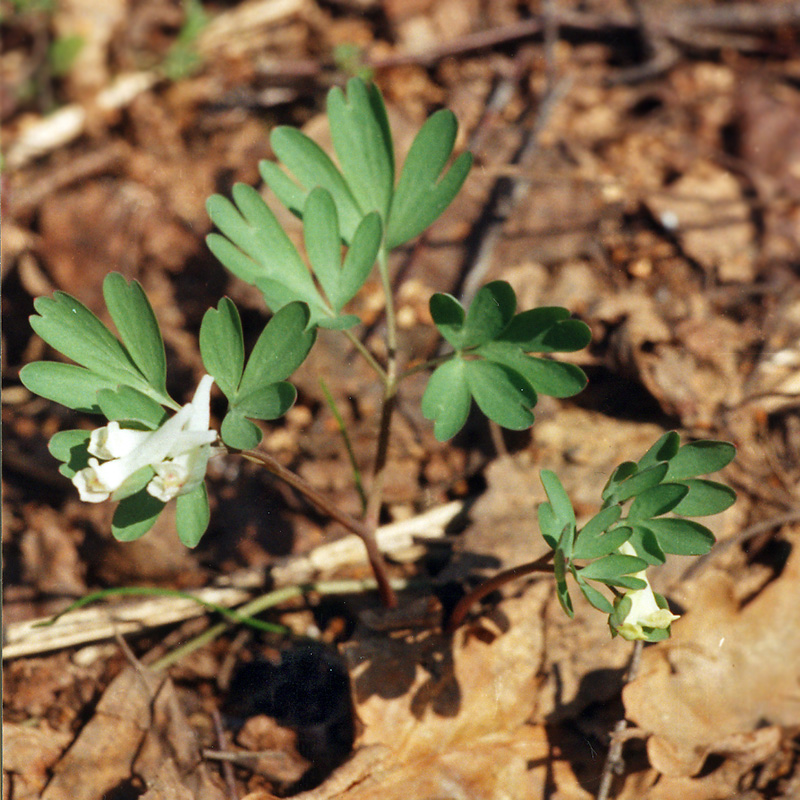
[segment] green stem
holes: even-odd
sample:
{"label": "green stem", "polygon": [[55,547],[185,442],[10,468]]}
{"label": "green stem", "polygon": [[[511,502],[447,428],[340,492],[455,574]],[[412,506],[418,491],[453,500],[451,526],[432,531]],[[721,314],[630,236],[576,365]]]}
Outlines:
{"label": "green stem", "polygon": [[396,403],[396,395],[398,383],[397,332],[396,317],[388,266],[386,249],[382,246],[378,256],[378,266],[385,297],[387,358],[386,377],[376,453],[373,471],[373,477],[367,501],[365,522],[373,530],[377,528],[382,502],[391,433],[391,423]]}
{"label": "green stem", "polygon": [[[312,592],[325,595],[332,594],[353,594],[380,589],[378,581],[374,579],[348,580],[329,581],[285,587],[261,596],[240,607],[236,613],[242,619],[251,617],[288,600]],[[167,654],[151,665],[151,669],[157,671],[167,668],[182,658],[216,639],[230,627],[231,622],[223,621],[212,626],[201,634]],[[409,581],[401,579],[391,581],[392,589],[402,590],[409,586]]]}
{"label": "green stem", "polygon": [[344,421],[339,411],[334,398],[323,378],[319,379],[320,386],[328,406],[336,421],[346,449],[351,466],[354,482],[360,498],[362,506],[362,512],[366,511],[367,499],[353,446]]}
{"label": "green stem", "polygon": [[369,350],[351,330],[342,331],[349,340],[380,378],[381,382],[385,385],[387,381],[387,376],[386,371],[375,358]]}
{"label": "green stem", "polygon": [[215,603],[204,600],[189,592],[157,587],[116,587],[94,592],[76,600],[66,608],[48,620],[37,623],[33,627],[48,627],[56,623],[61,617],[70,612],[100,600],[113,596],[148,596],[171,597],[190,600],[210,610],[228,617],[231,622],[244,624],[259,630],[269,632],[285,632],[285,627],[252,618]]}
{"label": "green stem", "polygon": [[374,527],[355,519],[341,510],[303,478],[285,467],[266,451],[260,450],[242,452],[243,457],[266,468],[271,473],[298,491],[322,512],[362,539],[366,549],[369,561],[377,582],[383,604],[391,609],[396,606],[397,600],[389,580],[385,562],[377,544]]}

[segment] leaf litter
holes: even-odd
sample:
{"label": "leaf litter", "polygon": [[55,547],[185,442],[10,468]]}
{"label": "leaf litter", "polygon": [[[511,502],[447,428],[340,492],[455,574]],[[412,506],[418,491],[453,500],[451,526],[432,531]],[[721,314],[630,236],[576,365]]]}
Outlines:
{"label": "leaf litter", "polygon": [[[4,136],[13,143],[45,118],[48,99],[82,112],[83,138],[59,141],[5,175],[3,280],[4,474],[4,559],[6,620],[42,617],[89,587],[146,583],[183,588],[314,548],[335,531],[285,492],[243,466],[237,495],[217,481],[224,516],[199,555],[176,552],[168,529],[147,545],[122,548],[107,539],[108,519],[70,500],[41,441],[77,418],[17,392],[19,367],[46,354],[26,328],[32,297],[60,288],[99,312],[101,280],[111,267],[143,282],[165,331],[169,360],[189,386],[201,368],[193,336],[205,308],[227,292],[246,312],[246,334],[264,317],[257,293],[225,276],[203,248],[206,196],[239,180],[257,184],[257,160],[270,154],[264,124],[301,124],[316,138],[325,52],[354,36],[373,60],[414,52],[419,61],[378,70],[395,129],[413,130],[440,104],[454,108],[479,164],[457,201],[398,269],[417,290],[404,300],[410,320],[426,317],[429,293],[458,291],[466,239],[499,182],[522,177],[529,189],[509,217],[481,281],[508,279],[522,307],[562,304],[592,327],[593,346],[573,358],[590,375],[589,389],[572,402],[541,399],[532,431],[495,440],[471,419],[453,451],[439,445],[418,408],[424,381],[410,382],[390,462],[397,471],[388,511],[399,518],[455,497],[474,499],[463,534],[452,536],[453,554],[435,550],[396,569],[464,583],[539,555],[534,506],[543,499],[538,470],[555,469],[581,515],[593,515],[608,469],[669,428],[736,441],[740,455],[726,473],[740,494],[736,506],[710,523],[723,547],[686,578],[684,560],[672,558],[654,578],[655,588],[681,607],[672,639],[645,649],[639,677],[622,688],[630,647],[609,639],[605,620],[578,603],[575,622],[564,619],[546,578],[519,582],[484,603],[452,637],[430,620],[377,631],[357,597],[337,605],[316,601],[285,609],[285,617],[317,628],[347,665],[357,730],[354,753],[305,798],[593,797],[613,723],[627,716],[626,773],[614,782],[618,798],[792,797],[798,783],[797,522],[781,520],[797,510],[800,452],[798,421],[797,152],[796,27],[764,28],[754,50],[733,39],[680,51],[671,70],[640,83],[609,85],[619,64],[634,60],[631,37],[639,34],[623,3],[555,4],[557,14],[576,14],[551,55],[550,69],[573,82],[551,109],[538,102],[547,88],[542,40],[513,37],[520,6],[512,2],[356,3],[250,1],[220,12],[197,46],[212,57],[199,72],[171,85],[149,78],[118,105],[95,108],[91,98],[117,74],[156,65],[178,33],[183,18],[157,1],[139,4],[123,24],[116,4],[81,31],[96,71],[75,68],[57,80],[30,43],[71,32],[91,1],[12,20],[3,66],[10,90],[2,94]],[[4,798],[225,797],[221,770],[201,750],[218,747],[209,719],[225,695],[213,669],[232,660],[280,663],[280,642],[252,640],[244,647],[225,637],[166,677],[126,663],[116,645],[17,659],[4,665]],[[359,365],[328,336],[297,378],[304,421],[268,431],[277,452],[348,509],[359,501],[341,476],[349,469],[317,381],[322,374],[352,429],[356,458],[367,469],[374,435],[367,421],[376,404]],[[261,734],[239,735],[231,749],[267,751],[261,770],[236,766],[239,795],[266,798],[301,783],[305,768],[296,732],[274,733],[274,715]],[[445,61],[424,62],[426,51],[502,25],[510,38],[502,49],[456,49]],[[431,356],[431,332],[406,327],[400,337],[414,359]],[[533,160],[509,169],[530,120],[540,128]],[[511,73],[524,77],[510,88],[510,103],[487,115],[492,88]],[[130,639],[136,655],[162,651],[161,633]],[[376,290],[357,300],[381,323]],[[692,10],[664,2],[664,25]],[[603,35],[604,13],[616,20],[619,42]],[[697,4],[721,13],[725,3]],[[760,523],[764,532],[738,538]]]}

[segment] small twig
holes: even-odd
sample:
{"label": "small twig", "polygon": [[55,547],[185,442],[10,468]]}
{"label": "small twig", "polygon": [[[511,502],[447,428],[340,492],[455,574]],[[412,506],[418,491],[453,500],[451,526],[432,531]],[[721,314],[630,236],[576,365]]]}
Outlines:
{"label": "small twig", "polygon": [[[221,766],[225,781],[227,790],[231,800],[239,800],[232,764],[228,761],[222,759]],[[226,735],[222,723],[221,715],[217,709],[212,709],[212,716],[219,749],[221,751],[225,751],[227,747]]]}
{"label": "small twig", "polygon": [[513,580],[537,572],[544,572],[549,573],[553,572],[553,566],[547,562],[552,561],[553,552],[548,552],[540,558],[528,563],[510,568],[499,573],[472,590],[459,601],[453,610],[446,626],[448,632],[454,632],[463,621],[471,607],[485,597]]}
{"label": "small twig", "polygon": [[242,452],[243,457],[266,468],[271,473],[298,491],[322,512],[359,537],[365,545],[370,564],[377,581],[382,603],[388,608],[396,607],[397,601],[390,584],[385,562],[376,542],[374,528],[354,518],[342,511],[333,503],[303,478],[282,465],[272,456],[264,450]]}
{"label": "small twig", "polygon": [[[611,737],[610,746],[602,772],[596,800],[607,800],[614,775],[621,774],[624,764],[622,753],[624,742],[623,734],[627,727],[627,721],[624,717],[615,724]],[[634,645],[628,668],[624,677],[623,685],[627,685],[636,678],[640,667],[643,644],[642,640],[637,640]]]}

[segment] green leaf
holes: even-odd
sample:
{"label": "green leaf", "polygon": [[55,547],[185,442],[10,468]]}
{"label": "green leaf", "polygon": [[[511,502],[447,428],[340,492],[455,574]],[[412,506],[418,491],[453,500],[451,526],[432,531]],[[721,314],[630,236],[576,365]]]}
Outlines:
{"label": "green leaf", "polygon": [[670,431],[662,435],[648,450],[638,463],[639,470],[642,470],[652,466],[659,462],[668,461],[672,459],[678,452],[680,445],[680,438],[675,431]]}
{"label": "green leaf", "polygon": [[517,372],[499,364],[483,360],[465,361],[465,375],[469,389],[479,408],[486,416],[504,427],[513,430],[523,430],[533,425],[534,417],[530,409],[536,404],[537,396],[530,384]]}
{"label": "green leaf", "polygon": [[516,315],[498,339],[513,344],[525,352],[547,353],[552,352],[572,352],[586,347],[591,339],[591,331],[585,323],[571,318],[568,310],[561,307],[541,307],[522,312]]}
{"label": "green leaf", "polygon": [[720,513],[730,507],[736,501],[736,494],[734,490],[723,484],[712,481],[700,479],[690,479],[681,482],[688,490],[688,494],[673,510],[675,514],[686,516],[706,516]]}
{"label": "green leaf", "polygon": [[121,344],[98,318],[76,299],[62,292],[55,292],[53,298],[39,297],[34,302],[34,306],[39,315],[32,315],[30,322],[35,332],[46,342],[72,360],[114,384],[120,383],[132,386],[152,395],[154,391]]}
{"label": "green leaf", "polygon": [[434,322],[441,335],[456,349],[460,349],[462,345],[462,330],[466,314],[463,307],[456,298],[449,294],[436,293],[431,296],[429,303],[430,312]]}
{"label": "green leaf", "polygon": [[581,578],[579,573],[577,581],[579,588],[591,605],[600,611],[607,614],[613,613],[613,605],[604,595]]}
{"label": "green leaf", "polygon": [[637,466],[634,462],[626,461],[617,466],[608,480],[601,494],[604,503],[617,502],[613,499],[618,486],[621,482],[637,472]]}
{"label": "green leaf", "polygon": [[226,239],[211,233],[207,239],[208,246],[217,258],[238,277],[261,288],[262,281],[270,281],[282,287],[282,304],[276,307],[274,296],[272,310],[276,311],[285,304],[294,300],[306,301],[312,308],[315,316],[325,316],[329,313],[317,290],[310,273],[295,247],[257,191],[246,184],[236,183],[232,191],[235,205],[222,196],[216,195],[209,198],[206,205],[209,215]]}
{"label": "green leaf", "polygon": [[147,430],[154,430],[162,424],[168,415],[164,408],[153,399],[128,386],[120,386],[114,390],[106,388],[97,392],[97,402],[102,412],[108,420],[137,423]]}
{"label": "green leaf", "polygon": [[247,394],[238,394],[230,409],[240,414],[253,419],[268,420],[276,419],[286,413],[295,402],[297,394],[295,387],[290,383],[281,381],[263,386]]}
{"label": "green leaf", "polygon": [[29,391],[72,409],[83,412],[97,414],[102,413],[97,401],[97,391],[104,389],[114,390],[120,384],[117,380],[104,377],[82,367],[58,362],[39,361],[25,365],[20,372],[20,380]]}
{"label": "green leaf", "polygon": [[457,357],[440,365],[433,373],[430,378],[421,402],[421,409],[425,418],[434,421],[434,435],[438,441],[445,441],[458,433],[466,422],[471,404],[471,398],[466,376],[466,363]]}
{"label": "green leaf", "polygon": [[230,402],[235,395],[242,376],[245,354],[241,320],[235,304],[226,297],[222,297],[216,309],[210,309],[204,314],[199,335],[200,348],[204,366]]}
{"label": "green leaf", "polygon": [[639,557],[617,554],[612,554],[599,559],[580,569],[578,574],[584,579],[589,579],[601,581],[615,580],[623,576],[628,576],[643,571],[647,566],[647,562]]}
{"label": "green leaf", "polygon": [[521,374],[536,391],[554,397],[569,397],[579,393],[586,385],[587,377],[577,365],[526,355],[515,345],[502,341],[493,341],[482,345],[474,352],[493,362],[503,365]]}
{"label": "green leaf", "polygon": [[613,495],[615,502],[623,502],[642,493],[647,489],[654,487],[661,483],[667,473],[668,465],[664,462],[655,464],[651,467],[641,470],[618,483]]}
{"label": "green leaf", "polygon": [[623,511],[619,505],[615,505],[601,510],[584,525],[581,530],[579,536],[579,541],[584,539],[588,541],[602,535],[611,525],[619,520]]}
{"label": "green leaf", "polygon": [[554,553],[554,575],[556,586],[557,595],[560,603],[565,612],[570,618],[574,618],[574,610],[566,580],[566,575],[567,571],[565,555],[561,550],[557,548]]}
{"label": "green leaf", "polygon": [[341,267],[341,241],[337,211],[331,194],[322,187],[317,187],[310,192],[305,204],[303,214],[305,248],[312,267],[326,295],[334,308],[338,311],[344,303],[337,306]]}
{"label": "green leaf", "polygon": [[259,427],[235,410],[229,410],[222,422],[220,433],[222,439],[225,444],[233,449],[246,450],[254,448],[261,440],[263,434]]}
{"label": "green leaf", "polygon": [[480,288],[472,302],[466,316],[461,334],[459,347],[463,349],[475,347],[486,343],[498,336],[513,317],[516,306],[516,296],[511,286],[506,281],[494,281]]}
{"label": "green leaf", "polygon": [[155,390],[166,397],[166,359],[164,345],[160,329],[151,305],[140,284],[136,281],[127,282],[120,273],[112,272],[107,275],[103,283],[103,293],[106,305],[124,345],[137,367]]}
{"label": "green leaf", "polygon": [[112,533],[115,539],[124,542],[134,541],[142,536],[150,530],[166,504],[150,495],[144,487],[139,492],[122,500],[116,508],[112,521]]}
{"label": "green leaf", "polygon": [[295,302],[282,307],[268,322],[256,343],[246,365],[237,396],[246,396],[270,384],[283,381],[297,369],[307,356],[315,339],[315,329],[307,329],[309,321],[309,310],[304,304]]}
{"label": "green leaf", "polygon": [[[631,537],[632,530],[624,525],[610,531],[593,536],[587,537],[584,528],[578,535],[573,553],[573,557],[577,559],[592,559],[608,555],[617,551],[621,545]],[[611,508],[619,508],[617,505]]]}
{"label": "green leaf", "polygon": [[379,215],[375,212],[365,215],[357,229],[342,266],[341,241],[336,207],[330,193],[322,188],[316,188],[309,195],[304,212],[304,230],[306,250],[313,269],[333,309],[338,313],[363,285],[376,260],[382,236],[382,228]]}
{"label": "green leaf", "polygon": [[708,440],[701,440],[684,445],[670,461],[666,480],[683,480],[718,471],[731,462],[736,454],[736,448],[728,442]]}
{"label": "green leaf", "polygon": [[344,259],[340,278],[339,295],[334,307],[338,312],[360,290],[366,281],[375,263],[381,243],[383,232],[380,216],[376,213],[370,213],[362,219],[353,237]]}
{"label": "green leaf", "polygon": [[150,466],[144,466],[128,477],[111,495],[111,499],[115,501],[120,501],[141,491],[146,487],[155,475],[154,469]]}
{"label": "green leaf", "polygon": [[650,525],[657,520],[647,520],[646,524],[638,523],[632,525],[630,537],[628,541],[635,551],[638,556],[646,561],[651,565],[658,565],[663,564],[666,560],[665,554],[658,540]]}
{"label": "green leaf", "polygon": [[569,496],[560,481],[557,475],[551,470],[545,469],[540,471],[540,479],[544,488],[556,519],[560,528],[568,524],[574,527],[576,520],[575,513]]}
{"label": "green leaf", "polygon": [[327,111],[334,148],[343,174],[362,212],[378,211],[383,219],[387,218],[394,188],[394,154],[385,107],[381,95],[374,85],[367,86],[361,79],[354,78],[348,81],[346,94],[338,87],[332,87],[327,98]]}
{"label": "green leaf", "polygon": [[681,484],[671,483],[657,485],[643,491],[633,501],[627,515],[630,521],[646,520],[666,513],[675,509],[681,501],[689,492],[688,488]]}
{"label": "green leaf", "polygon": [[649,519],[646,525],[653,533],[664,553],[679,555],[703,555],[710,551],[715,541],[713,533],[706,527],[694,521],[676,518]]}
{"label": "green leaf", "polygon": [[615,578],[594,578],[599,582],[603,583],[610,586],[620,587],[632,590],[638,590],[646,588],[647,584],[643,579],[629,576],[619,576]]}
{"label": "green leaf", "polygon": [[552,506],[549,502],[544,502],[538,505],[537,513],[538,523],[540,532],[547,543],[552,549],[556,549],[565,525],[559,523]]}
{"label": "green leaf", "polygon": [[70,479],[80,470],[88,466],[88,447],[91,431],[83,430],[69,430],[56,433],[51,438],[48,445],[48,449],[52,455],[62,463],[58,469],[61,474]]}
{"label": "green leaf", "polygon": [[327,189],[332,196],[336,205],[343,237],[347,242],[351,241],[357,227],[364,215],[341,173],[327,154],[312,140],[300,131],[289,126],[280,126],[271,131],[270,140],[273,151],[277,157],[297,178],[304,188],[299,188],[273,162],[265,161],[260,162],[260,171],[263,179],[285,206],[298,216],[302,217],[303,209],[309,192],[317,186]]}
{"label": "green leaf", "polygon": [[186,547],[193,548],[199,543],[209,524],[210,514],[208,498],[205,483],[202,483],[190,492],[179,496],[176,500],[176,527],[179,539]]}
{"label": "green leaf", "polygon": [[471,153],[462,153],[442,177],[441,173],[452,153],[457,131],[457,120],[450,110],[442,109],[431,116],[417,134],[407,156],[397,185],[387,228],[387,248],[392,249],[408,241],[420,233],[436,220],[450,204],[464,183],[473,161]]}

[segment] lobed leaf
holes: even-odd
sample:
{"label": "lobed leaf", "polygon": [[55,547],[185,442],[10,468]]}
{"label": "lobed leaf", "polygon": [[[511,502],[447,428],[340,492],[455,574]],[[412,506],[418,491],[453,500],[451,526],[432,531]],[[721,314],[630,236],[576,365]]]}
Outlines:
{"label": "lobed leaf", "polygon": [[431,376],[421,401],[421,409],[425,418],[434,421],[434,435],[438,441],[445,441],[458,433],[466,422],[471,404],[471,397],[466,374],[466,363],[458,356],[438,366]]}
{"label": "lobed leaf", "polygon": [[674,483],[662,484],[646,489],[635,497],[628,512],[627,518],[631,521],[644,520],[667,513],[674,510],[678,513],[677,506],[689,493],[689,489],[685,485]]}
{"label": "lobed leaf", "polygon": [[648,520],[646,526],[653,534],[663,552],[676,555],[703,555],[709,552],[715,542],[715,538],[712,532],[706,527],[694,521],[677,518],[661,518]]}
{"label": "lobed leaf", "polygon": [[260,428],[235,410],[230,409],[224,418],[221,425],[220,434],[223,442],[229,447],[239,450],[248,450],[257,446],[263,435]]}
{"label": "lobed leaf", "polygon": [[575,513],[569,496],[560,481],[557,475],[551,470],[545,469],[540,471],[540,479],[544,488],[555,517],[560,527],[568,524],[574,527],[576,522]]}
{"label": "lobed leaf", "polygon": [[613,493],[614,502],[623,502],[661,483],[667,473],[668,467],[666,463],[661,462],[637,472],[631,475],[618,483]]}
{"label": "lobed leaf", "polygon": [[297,394],[295,387],[291,383],[279,381],[271,384],[262,386],[247,394],[240,393],[231,405],[231,410],[251,419],[272,420],[284,415],[294,404]]}
{"label": "lobed leaf", "polygon": [[102,412],[108,420],[135,423],[148,430],[154,430],[162,424],[168,415],[165,409],[153,399],[133,388],[128,386],[120,386],[115,389],[103,388],[96,393],[97,402]]}
{"label": "lobed leaf", "polygon": [[613,613],[613,605],[604,595],[581,578],[579,573],[577,580],[578,585],[581,591],[591,605],[603,613],[608,614]]}
{"label": "lobed leaf", "polygon": [[[573,553],[573,557],[577,559],[590,559],[602,557],[616,552],[622,544],[630,539],[632,532],[631,528],[623,525],[610,531],[587,537],[584,528],[578,535]],[[611,508],[619,508],[617,505]]]}
{"label": "lobed leaf", "polygon": [[166,504],[150,495],[144,487],[136,493],[124,499],[118,504],[112,519],[112,533],[115,539],[124,542],[134,541],[142,536],[150,530]]}
{"label": "lobed leaf", "polygon": [[653,444],[639,461],[638,466],[640,470],[650,467],[659,462],[670,461],[677,453],[680,447],[680,437],[675,431],[671,431],[664,434]]}
{"label": "lobed leaf", "polygon": [[283,306],[266,325],[255,345],[245,368],[239,388],[238,395],[245,396],[257,391],[266,386],[284,380],[296,370],[307,356],[315,339],[314,329],[308,330],[309,310],[303,303],[295,302]]}
{"label": "lobed leaf", "polygon": [[481,287],[475,296],[466,315],[460,335],[459,349],[473,348],[486,343],[497,337],[513,317],[516,306],[516,296],[511,285],[504,281],[494,281]]}
{"label": "lobed leaf", "polygon": [[706,516],[720,513],[730,507],[736,501],[736,492],[728,486],[717,482],[701,479],[688,479],[680,483],[688,489],[687,495],[673,510],[675,514],[686,516]]}
{"label": "lobed leaf", "polygon": [[456,298],[449,294],[436,293],[431,296],[429,303],[430,312],[434,322],[441,335],[456,349],[461,349],[463,337],[462,332],[466,314],[463,307]]}
{"label": "lobed leaf", "polygon": [[665,563],[666,556],[651,526],[655,520],[646,520],[646,523],[636,523],[631,525],[631,534],[628,540],[629,544],[633,547],[637,555],[651,565],[659,565]]}
{"label": "lobed leaf", "polygon": [[103,293],[106,305],[123,343],[133,361],[141,373],[155,390],[168,398],[166,387],[166,358],[163,340],[160,329],[151,305],[140,284],[136,281],[128,282],[120,273],[112,272],[107,275],[103,283]]}
{"label": "lobed leaf", "polygon": [[96,414],[102,413],[97,401],[97,392],[103,389],[114,390],[120,383],[116,380],[101,376],[81,366],[56,362],[39,361],[25,365],[20,372],[20,380],[29,391],[47,399],[78,411]]}
{"label": "lobed leaf", "polygon": [[[600,581],[615,580],[619,578],[643,571],[647,566],[647,562],[640,558],[627,555],[611,554],[592,562],[579,570],[579,575],[585,579],[591,579]],[[644,584],[642,581],[642,589]]]}
{"label": "lobed leaf", "polygon": [[525,352],[547,353],[552,352],[572,352],[586,347],[591,339],[591,332],[587,325],[581,321],[570,318],[569,310],[559,307],[542,307],[524,311],[516,315],[499,338],[502,341],[512,343]]}
{"label": "lobed leaf", "polygon": [[694,478],[700,475],[716,472],[724,467],[733,460],[736,454],[736,447],[728,442],[708,440],[700,440],[682,446],[674,457],[670,459],[667,480],[681,480]]}
{"label": "lobed leaf", "polygon": [[55,433],[48,442],[48,450],[55,458],[63,462],[58,469],[61,474],[70,479],[80,470],[88,466],[88,447],[91,431],[85,430],[68,430]]}
{"label": "lobed leaf", "polygon": [[210,512],[206,484],[202,483],[192,491],[178,496],[176,500],[176,527],[179,539],[186,547],[193,548],[198,544],[207,529],[210,519]]}
{"label": "lobed leaf", "polygon": [[490,361],[503,365],[522,375],[536,391],[554,397],[569,397],[578,393],[586,386],[587,378],[583,371],[576,365],[527,355],[514,345],[503,341],[493,341],[482,345],[474,352]]}
{"label": "lobed leaf", "polygon": [[39,297],[34,300],[34,307],[39,314],[30,317],[30,323],[35,332],[48,344],[72,360],[113,384],[119,383],[133,386],[153,395],[154,390],[119,341],[93,313],[76,299],[63,292],[55,292],[53,298]]}
{"label": "lobed leaf", "polygon": [[297,129],[287,126],[279,126],[272,131],[270,141],[273,151],[278,159],[297,177],[303,188],[298,187],[273,162],[265,161],[260,162],[260,171],[263,179],[285,206],[298,216],[302,216],[307,197],[311,190],[318,186],[327,190],[335,201],[343,237],[349,243],[364,215],[342,174],[327,154],[314,141]]}
{"label": "lobed leaf", "polygon": [[222,297],[216,309],[210,309],[204,314],[199,335],[199,341],[202,360],[206,370],[213,378],[227,399],[231,401],[236,393],[243,373],[245,354],[241,320],[235,304],[228,297]]}
{"label": "lobed leaf", "polygon": [[437,219],[450,204],[462,186],[472,165],[472,153],[462,153],[445,174],[440,176],[452,153],[457,130],[457,118],[448,110],[442,109],[431,116],[417,134],[406,158],[396,189],[387,226],[387,248],[392,249],[408,241],[420,233]]}
{"label": "lobed leaf", "polygon": [[481,411],[489,418],[506,428],[513,430],[523,430],[533,425],[534,417],[530,409],[536,404],[537,397],[535,392],[527,381],[518,373],[503,365],[484,360],[465,361],[465,377],[471,394]]}
{"label": "lobed leaf", "polygon": [[354,77],[347,84],[346,94],[338,87],[331,88],[327,98],[327,111],[334,148],[343,175],[363,214],[377,210],[383,219],[387,219],[394,189],[394,154],[388,120],[382,98],[376,87]]}

